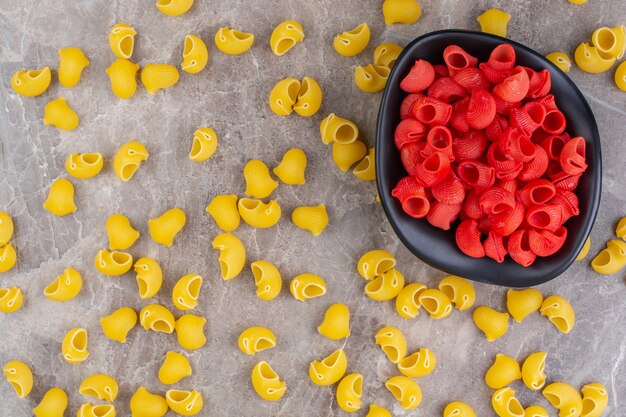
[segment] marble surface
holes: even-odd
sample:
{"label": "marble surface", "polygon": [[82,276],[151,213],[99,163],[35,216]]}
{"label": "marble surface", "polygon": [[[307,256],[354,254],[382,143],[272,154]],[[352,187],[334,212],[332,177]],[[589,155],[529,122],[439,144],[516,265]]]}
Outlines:
{"label": "marble surface", "polygon": [[[378,0],[199,0],[182,18],[160,15],[151,1],[59,0],[1,0],[0,7],[0,207],[15,218],[19,266],[0,276],[0,286],[20,286],[26,293],[25,307],[13,315],[0,315],[0,363],[19,358],[32,366],[36,383],[28,399],[18,400],[7,383],[0,381],[1,417],[27,417],[49,387],[60,386],[70,394],[69,415],[75,415],[81,403],[91,400],[77,393],[81,380],[96,371],[111,374],[120,382],[120,394],[115,403],[119,416],[130,416],[128,400],[139,385],[163,394],[168,388],[157,381],[156,374],[167,350],[181,351],[174,336],[134,329],[125,345],[104,338],[97,320],[123,305],[138,308],[155,301],[174,309],[170,294],[176,279],[186,273],[200,273],[205,280],[197,313],[207,318],[208,343],[202,349],[188,354],[195,374],[176,385],[184,389],[198,388],[206,400],[201,416],[340,416],[332,387],[317,387],[308,380],[308,363],[343,346],[349,359],[349,371],[365,375],[362,416],[370,403],[382,404],[398,416],[439,416],[447,402],[461,399],[472,405],[481,417],[491,417],[490,389],[481,381],[496,352],[522,359],[533,351],[546,350],[549,381],[565,380],[577,387],[595,380],[606,385],[611,396],[606,416],[620,416],[626,401],[626,289],[624,272],[608,277],[596,275],[586,262],[578,262],[560,277],[538,288],[545,294],[558,294],[570,299],[579,317],[571,334],[563,335],[537,313],[520,324],[511,323],[507,336],[488,344],[473,324],[470,313],[455,311],[449,319],[436,321],[423,314],[411,321],[397,317],[392,303],[377,303],[363,296],[363,280],[355,272],[356,259],[367,250],[381,246],[397,254],[398,266],[408,279],[434,286],[445,275],[415,259],[398,241],[375,198],[375,186],[338,171],[331,160],[331,149],[319,141],[318,124],[323,116],[334,111],[358,123],[364,140],[372,146],[380,95],[364,95],[352,82],[354,66],[371,62],[373,49],[381,41],[406,42],[423,33],[442,28],[478,29],[474,18],[488,7],[499,6],[512,13],[508,36],[542,52],[571,51],[598,26],[626,24],[624,0],[592,0],[585,6],[574,6],[564,0],[504,1],[422,0],[423,18],[414,25],[385,27]],[[295,145],[304,149],[309,159],[306,186],[280,186],[275,193],[286,216],[275,228],[259,231],[243,225],[235,232],[247,246],[249,260],[264,259],[277,263],[286,281],[299,273],[313,272],[327,279],[328,295],[305,303],[296,302],[286,290],[272,303],[259,300],[248,268],[235,280],[223,283],[211,241],[219,231],[203,208],[218,192],[243,194],[242,167],[248,159],[259,158],[274,166],[286,150]],[[601,131],[604,160],[603,200],[592,236],[591,258],[613,235],[614,223],[626,213],[625,145],[626,94],[613,87],[612,72],[592,76],[573,68],[570,74],[590,102]],[[197,76],[183,73],[177,86],[152,96],[141,87],[133,100],[121,101],[112,95],[104,69],[112,62],[107,39],[109,28],[119,20],[133,25],[139,33],[133,58],[139,63],[179,63],[184,35],[195,32],[208,42],[211,56],[208,68]],[[143,235],[130,251],[135,257],[152,256],[161,263],[165,276],[163,290],[152,300],[139,300],[133,274],[111,279],[98,274],[92,265],[96,251],[108,245],[103,225],[107,216],[117,212],[127,215]],[[383,325],[395,325],[407,333],[410,351],[427,346],[437,354],[437,371],[419,380],[425,400],[417,411],[404,412],[384,387],[384,380],[398,373],[374,343],[373,335]],[[9,88],[10,75],[18,69],[57,65],[57,48],[79,45],[92,61],[79,86],[68,90],[55,83],[39,98],[21,98]],[[74,215],[56,218],[41,208],[51,181],[66,176],[63,163],[70,152],[102,151],[108,161],[101,175],[86,181],[74,180],[78,210]],[[321,111],[313,118],[276,117],[266,104],[268,92],[280,78],[308,75],[318,80],[325,94]],[[248,377],[256,360],[268,360],[287,383],[288,393],[277,403],[264,402],[255,395]],[[172,207],[184,208],[189,223],[170,249],[156,244],[148,237],[147,220]],[[151,156],[129,183],[123,183],[114,176],[110,159],[121,144],[132,139],[144,142]],[[325,339],[315,331],[327,307],[334,302],[346,302],[352,313],[352,336],[342,343]],[[271,55],[267,39],[276,23],[292,17],[300,21],[307,32],[305,41],[281,58]],[[338,56],[332,48],[332,36],[365,21],[371,25],[372,41],[364,53],[351,59]],[[295,206],[326,203],[332,223],[315,239],[289,222],[288,215]],[[81,271],[85,285],[78,297],[62,305],[43,297],[43,289],[69,265]],[[224,24],[254,33],[257,40],[252,50],[240,56],[226,56],[217,50],[212,41],[215,31]],[[255,357],[244,356],[235,346],[239,332],[252,325],[268,326],[277,334],[278,346]],[[80,127],[69,133],[42,124],[45,103],[63,94],[81,117]],[[68,329],[81,326],[88,330],[90,357],[83,365],[69,365],[60,357],[61,341]],[[203,125],[213,126],[221,140],[213,159],[198,165],[187,158],[194,129]],[[503,310],[506,289],[476,283],[477,303]],[[557,415],[540,394],[513,383],[523,404],[541,404]]]}

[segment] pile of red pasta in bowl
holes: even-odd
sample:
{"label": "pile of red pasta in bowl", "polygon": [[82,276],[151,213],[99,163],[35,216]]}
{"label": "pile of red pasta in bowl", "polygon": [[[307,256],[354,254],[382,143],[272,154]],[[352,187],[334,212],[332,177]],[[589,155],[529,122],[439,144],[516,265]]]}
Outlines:
{"label": "pile of red pasta in bowl", "polygon": [[551,84],[550,73],[516,65],[516,52],[509,44],[501,44],[494,49],[486,62],[480,62],[457,45],[448,46],[443,53],[444,65],[434,65],[424,60],[417,60],[407,76],[400,82],[400,88],[408,94],[400,106],[401,121],[396,128],[394,139],[408,176],[400,180],[391,193],[399,201],[405,213],[415,218],[424,218],[433,226],[446,230],[456,227],[456,243],[462,252],[473,258],[489,257],[500,263],[509,255],[515,262],[528,267],[539,257],[551,256],[562,247],[567,237],[566,220],[579,214],[578,199],[575,193],[580,178],[586,169],[585,138],[571,137],[566,131],[566,120],[550,92]]}

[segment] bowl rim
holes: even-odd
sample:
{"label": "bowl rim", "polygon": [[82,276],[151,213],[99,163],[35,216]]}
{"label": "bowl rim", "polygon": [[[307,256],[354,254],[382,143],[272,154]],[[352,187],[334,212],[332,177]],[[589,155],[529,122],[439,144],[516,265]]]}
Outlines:
{"label": "bowl rim", "polygon": [[[389,75],[388,80],[395,78],[395,74],[399,71],[397,63],[401,62],[406,56],[413,53],[419,43],[428,38],[444,34],[453,34],[477,36],[509,44],[516,48],[541,59],[545,65],[561,72],[570,88],[578,97],[589,115],[589,127],[592,132],[592,137],[586,140],[593,142],[594,148],[593,158],[595,175],[592,184],[592,191],[589,200],[589,212],[583,222],[582,228],[577,236],[578,242],[565,259],[555,268],[536,278],[517,281],[504,276],[500,279],[483,279],[479,276],[469,276],[465,277],[474,281],[509,287],[526,287],[535,286],[549,281],[557,277],[570,267],[582,249],[585,242],[589,236],[598,214],[601,197],[602,181],[602,162],[600,136],[596,120],[589,104],[582,93],[568,75],[541,54],[529,47],[516,41],[495,35],[476,31],[457,29],[444,29],[426,33],[409,42],[398,57]],[[440,266],[437,260],[424,251],[420,250],[409,243],[407,235],[396,223],[394,217],[390,212],[391,197],[382,192],[383,188],[382,176],[376,175],[377,189],[384,212],[395,233],[404,246],[415,256],[427,264],[446,273],[463,276],[462,266],[457,270]],[[376,136],[375,145],[377,149],[381,146],[383,138],[383,120],[390,90],[390,83],[386,84],[382,97],[377,117]],[[382,162],[381,152],[376,152],[375,161],[377,174]],[[501,265],[494,261],[493,265],[496,269]],[[467,257],[470,262],[474,258]]]}

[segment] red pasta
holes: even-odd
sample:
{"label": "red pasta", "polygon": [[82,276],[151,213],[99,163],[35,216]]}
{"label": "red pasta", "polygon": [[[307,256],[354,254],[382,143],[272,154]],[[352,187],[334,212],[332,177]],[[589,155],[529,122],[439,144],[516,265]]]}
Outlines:
{"label": "red pasta", "polygon": [[441,77],[433,82],[428,89],[427,95],[445,102],[450,103],[458,100],[469,95],[466,89],[450,77]]}
{"label": "red pasta", "polygon": [[507,77],[493,88],[493,94],[498,97],[507,102],[514,103],[519,102],[527,96],[529,88],[529,78],[527,73],[522,67],[518,67],[513,70],[512,74]]}
{"label": "red pasta", "polygon": [[451,105],[435,98],[425,96],[418,99],[413,106],[414,115],[418,120],[431,126],[441,125],[442,126],[447,124],[450,118],[452,109]]}
{"label": "red pasta", "polygon": [[432,64],[424,60],[416,60],[409,73],[400,83],[400,88],[405,91],[411,93],[418,93],[427,89],[432,83],[435,77],[435,72]]}
{"label": "red pasta", "polygon": [[492,167],[475,160],[467,160],[459,163],[457,167],[457,174],[462,181],[469,187],[479,191],[479,192],[491,187],[495,181],[495,169]]}
{"label": "red pasta", "polygon": [[497,180],[495,184],[496,187],[502,188],[514,194],[516,194],[518,189],[518,184],[516,180],[515,179],[511,179],[509,180]]}
{"label": "red pasta", "polygon": [[578,199],[574,193],[570,191],[557,189],[554,197],[550,200],[550,204],[557,205],[561,206],[562,212],[562,222],[564,223],[570,218],[579,214]]}
{"label": "red pasta", "polygon": [[456,221],[461,210],[461,204],[446,204],[436,201],[430,205],[430,209],[426,217],[427,221],[434,226],[444,230],[449,230],[452,222]]}
{"label": "red pasta", "polygon": [[511,74],[511,70],[504,71],[500,71],[495,69],[485,62],[479,64],[479,69],[488,80],[492,83],[496,84],[501,82],[507,77]]}
{"label": "red pasta", "polygon": [[545,229],[554,232],[562,225],[563,220],[563,208],[559,205],[552,205],[548,204],[546,205],[534,205],[528,208],[525,219],[528,225],[536,229]]}
{"label": "red pasta", "polygon": [[524,229],[520,229],[512,234],[509,238],[507,247],[509,254],[513,260],[523,266],[527,267],[533,264],[537,255],[531,250],[529,240],[529,235],[528,231]]}
{"label": "red pasta", "polygon": [[436,152],[423,160],[421,164],[417,165],[416,172],[417,178],[426,186],[430,187],[441,182],[448,176],[451,171],[450,162],[447,156],[440,152]]}
{"label": "red pasta", "polygon": [[481,157],[484,153],[487,147],[488,142],[484,134],[481,130],[471,130],[466,133],[453,139],[452,148],[456,160],[475,160]]}
{"label": "red pasta", "polygon": [[525,135],[521,129],[511,126],[501,134],[498,143],[498,145],[505,156],[521,162],[528,162],[534,159],[536,150],[534,145],[529,137]]}
{"label": "red pasta", "polygon": [[536,98],[545,96],[551,88],[551,80],[550,73],[545,69],[538,72],[531,70],[532,74],[529,80],[529,89],[527,95],[530,98]]}
{"label": "red pasta", "polygon": [[427,197],[424,187],[420,186],[414,178],[409,176],[402,179],[392,191],[392,196],[399,200],[405,213],[415,218],[422,218],[426,216],[430,209],[430,203]]}
{"label": "red pasta", "polygon": [[561,152],[565,144],[569,139],[564,135],[552,135],[548,136],[541,141],[541,146],[546,152],[550,160],[554,160],[559,161]]}
{"label": "red pasta", "polygon": [[504,244],[503,237],[498,235],[491,231],[487,233],[487,237],[483,243],[483,248],[486,256],[494,260],[499,263],[504,262],[507,251]]}
{"label": "red pasta", "polygon": [[467,119],[469,126],[475,129],[484,129],[494,120],[496,113],[496,105],[493,97],[488,91],[476,89],[472,91],[468,108]]}
{"label": "red pasta", "polygon": [[414,117],[412,110],[413,105],[419,98],[424,95],[420,93],[413,93],[406,96],[403,100],[400,107],[400,118],[403,120],[407,118]]}
{"label": "red pasta", "polygon": [[493,121],[484,129],[486,137],[492,142],[497,142],[501,134],[505,129],[509,127],[508,119],[503,116],[497,113]]}
{"label": "red pasta", "polygon": [[479,202],[482,211],[488,214],[488,215],[504,213],[515,208],[516,202],[514,194],[502,188],[494,187],[485,191],[480,195]]}
{"label": "red pasta", "polygon": [[518,175],[518,180],[526,182],[531,181],[539,178],[545,174],[548,168],[549,164],[549,159],[547,154],[543,148],[539,145],[535,145],[535,155],[534,159],[528,162],[524,163],[522,169]]}
{"label": "red pasta", "polygon": [[540,128],[545,118],[546,112],[545,108],[541,105],[535,102],[529,102],[520,109],[516,108],[511,108],[509,112],[509,117],[511,125],[520,129],[524,132],[525,135],[530,137],[538,128]]}
{"label": "red pasta", "polygon": [[452,45],[445,48],[443,54],[443,58],[446,65],[451,76],[453,76],[457,73],[464,69],[469,68],[475,67],[478,63],[478,59],[472,56],[460,47],[456,45]]}
{"label": "red pasta", "polygon": [[526,206],[546,204],[551,201],[556,194],[556,189],[552,182],[545,179],[539,179],[532,181],[519,190],[516,197]]}
{"label": "red pasta", "polygon": [[469,124],[467,120],[467,114],[470,100],[468,96],[462,99],[455,102],[452,106],[452,110],[450,120],[449,122],[452,128],[462,133],[467,132],[470,128]]}
{"label": "red pasta", "polygon": [[566,127],[566,121],[564,115],[558,110],[550,110],[546,112],[544,120],[542,124],[542,129],[546,132],[553,135],[557,135],[562,134]]}
{"label": "red pasta", "polygon": [[401,121],[396,128],[394,138],[397,149],[402,149],[403,146],[409,143],[421,141],[426,136],[427,132],[426,126],[417,120],[412,118],[408,118]]}
{"label": "red pasta", "polygon": [[415,176],[417,171],[417,167],[421,162],[421,150],[426,144],[422,142],[412,142],[407,144],[406,144],[401,148],[400,153],[401,160],[405,169],[410,176]]}
{"label": "red pasta", "polygon": [[525,208],[523,204],[518,201],[513,208],[500,213],[492,214],[488,216],[491,223],[492,229],[493,232],[501,236],[508,236],[517,230],[524,220],[525,216]]}
{"label": "red pasta", "polygon": [[459,248],[462,252],[471,257],[478,258],[484,257],[485,255],[484,249],[481,242],[481,233],[478,228],[476,220],[469,219],[461,222],[457,228],[455,236],[456,236],[456,241]]}
{"label": "red pasta", "polygon": [[[465,199],[466,191],[461,181],[453,173],[445,179],[432,187],[432,194],[435,199],[443,204],[452,205],[462,204]],[[459,206],[459,211],[461,210],[461,206]]]}
{"label": "red pasta", "polygon": [[463,87],[468,91],[472,91],[474,89],[480,89],[489,91],[491,88],[491,84],[479,68],[465,68],[454,75],[453,80]]}
{"label": "red pasta", "polygon": [[510,113],[511,109],[515,108],[519,109],[521,106],[521,102],[508,102],[504,100],[499,97],[494,95],[493,97],[496,104],[496,113],[508,117]]}
{"label": "red pasta", "polygon": [[563,245],[567,237],[567,229],[562,226],[554,232],[547,230],[540,230],[530,229],[528,232],[529,237],[528,238],[531,251],[538,256],[543,257],[552,255],[558,251]]}
{"label": "red pasta", "polygon": [[491,53],[487,63],[490,67],[496,71],[501,72],[509,71],[513,69],[515,65],[516,55],[515,49],[511,45],[507,44],[501,44],[495,48]]}
{"label": "red pasta", "polygon": [[585,139],[579,136],[571,139],[570,141],[566,142],[560,154],[559,158],[560,166],[564,172],[570,175],[578,175],[583,173],[587,169],[586,156],[586,144]]}
{"label": "red pasta", "polygon": [[557,110],[558,110],[558,105],[557,107],[556,101],[553,95],[552,94],[548,94],[545,96],[537,99],[536,102],[540,104],[545,107],[546,111]]}
{"label": "red pasta", "polygon": [[443,77],[447,77],[451,76],[446,65],[440,64],[435,64],[437,65],[433,65],[433,66],[435,73],[435,79],[437,79]]}
{"label": "red pasta", "polygon": [[436,152],[441,152],[451,161],[455,160],[452,144],[453,140],[451,131],[447,127],[441,126],[435,126],[429,131],[427,136],[426,145],[422,151],[422,156],[425,158]]}

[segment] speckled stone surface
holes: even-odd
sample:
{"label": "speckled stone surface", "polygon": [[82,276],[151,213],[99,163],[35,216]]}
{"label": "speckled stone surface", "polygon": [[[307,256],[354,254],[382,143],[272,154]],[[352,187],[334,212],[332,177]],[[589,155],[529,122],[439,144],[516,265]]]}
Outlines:
{"label": "speckled stone surface", "polygon": [[[180,315],[171,302],[171,290],[179,276],[198,272],[205,278],[197,313],[207,318],[207,345],[187,354],[194,374],[175,386],[200,389],[206,401],[201,416],[224,417],[263,416],[343,416],[334,399],[334,388],[313,386],[308,377],[308,363],[343,346],[349,359],[349,371],[365,375],[362,416],[371,402],[385,406],[398,416],[439,416],[449,400],[468,401],[481,417],[491,417],[490,391],[482,379],[496,352],[522,359],[533,351],[548,351],[547,369],[550,381],[564,380],[579,387],[595,380],[609,388],[610,400],[606,416],[620,417],[626,401],[626,297],[625,272],[606,277],[595,274],[587,263],[613,235],[614,222],[626,213],[625,142],[626,94],[613,87],[612,72],[592,76],[573,68],[570,74],[590,102],[601,130],[604,161],[603,198],[587,261],[577,263],[555,280],[538,288],[545,294],[560,294],[572,302],[578,319],[572,333],[563,335],[536,313],[520,324],[511,322],[508,334],[492,344],[485,341],[466,311],[436,322],[424,314],[411,321],[398,317],[392,302],[378,303],[363,296],[364,281],[354,272],[357,259],[364,251],[381,246],[397,254],[398,266],[408,280],[435,286],[444,274],[418,261],[399,243],[375,198],[375,187],[337,169],[331,159],[331,149],[319,141],[318,122],[332,111],[357,122],[368,145],[373,145],[379,96],[362,93],[352,82],[354,66],[371,62],[374,48],[381,40],[405,43],[417,36],[439,28],[478,28],[474,18],[487,8],[498,5],[512,14],[508,36],[544,53],[562,49],[571,53],[579,42],[588,40],[596,26],[626,24],[624,0],[595,0],[577,7],[564,0],[518,1],[480,1],[422,0],[423,16],[415,25],[385,27],[378,0],[309,1],[287,0],[199,0],[182,18],[160,15],[152,1],[56,0],[0,0],[0,207],[14,217],[17,229],[13,241],[20,257],[17,268],[0,276],[0,286],[18,286],[25,291],[25,305],[18,313],[0,316],[0,363],[17,358],[31,365],[36,386],[28,398],[19,400],[6,382],[0,381],[0,417],[26,417],[50,387],[65,388],[71,400],[66,415],[75,415],[81,403],[93,400],[77,393],[83,378],[99,371],[114,376],[121,386],[115,405],[119,416],[129,416],[129,398],[140,385],[162,394],[169,388],[158,381],[157,372],[167,350],[181,351],[175,336],[134,329],[123,346],[104,337],[98,319],[123,305],[139,309],[152,302],[162,303]],[[286,282],[282,295],[270,303],[258,299],[249,267],[233,281],[222,282],[212,240],[220,231],[203,209],[216,193],[243,193],[242,167],[248,159],[259,158],[274,166],[293,145],[305,149],[309,162],[306,186],[280,186],[275,193],[285,216],[276,227],[259,231],[243,225],[235,232],[246,245],[249,260],[265,259],[278,265]],[[150,96],[142,87],[131,100],[121,101],[112,95],[104,69],[113,61],[107,39],[110,26],[122,20],[138,30],[133,60],[139,63],[180,63],[184,35],[197,33],[210,45],[210,64],[198,75],[183,74],[175,87]],[[153,300],[140,300],[133,273],[112,279],[101,275],[92,267],[95,253],[106,246],[105,217],[118,212],[125,214],[143,234],[130,253],[157,258],[164,271],[164,287]],[[383,386],[386,379],[398,373],[374,343],[373,334],[384,325],[396,325],[406,333],[410,352],[428,346],[437,356],[437,371],[419,380],[425,399],[417,411],[405,412]],[[8,85],[13,71],[58,64],[57,49],[73,45],[81,47],[92,61],[77,88],[63,89],[56,80],[45,94],[34,99],[17,96]],[[78,212],[59,219],[41,208],[52,180],[67,176],[63,167],[68,153],[101,151],[108,160],[102,173],[91,180],[74,180]],[[272,85],[286,76],[317,78],[324,92],[324,106],[314,118],[276,117],[265,102]],[[186,211],[189,221],[170,249],[156,244],[148,236],[147,220],[174,206]],[[262,402],[251,388],[250,373],[257,360],[267,360],[288,384],[288,392],[276,403]],[[129,183],[122,183],[113,173],[111,160],[118,146],[133,139],[146,144],[151,156]],[[315,331],[327,307],[334,302],[346,302],[352,313],[352,336],[342,343],[326,339]],[[338,56],[332,48],[332,36],[365,21],[372,27],[372,41],[364,53],[351,59]],[[331,218],[329,227],[317,238],[295,227],[288,218],[294,206],[326,203]],[[76,298],[62,305],[43,297],[43,289],[69,265],[83,273],[84,288]],[[275,24],[291,18],[303,23],[306,39],[283,57],[272,56],[267,42]],[[256,34],[253,50],[239,56],[227,56],[216,49],[212,40],[217,28],[227,25]],[[63,133],[42,123],[45,103],[63,95],[82,118],[78,129]],[[242,355],[236,344],[239,332],[252,325],[268,326],[277,334],[278,346],[254,357]],[[292,277],[308,271],[326,278],[328,295],[303,303],[296,301],[285,288]],[[81,365],[69,365],[61,358],[61,339],[74,326],[88,329],[90,358]],[[197,165],[187,158],[195,128],[212,125],[221,140],[213,159]],[[506,289],[476,283],[477,303],[503,310]],[[539,404],[556,414],[543,397],[517,382],[513,386],[524,405]]]}

